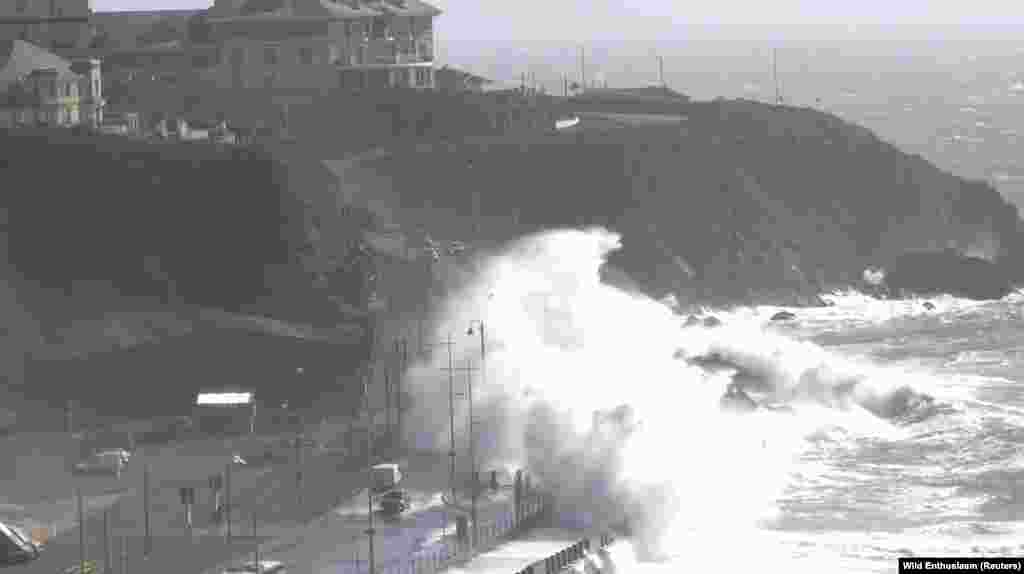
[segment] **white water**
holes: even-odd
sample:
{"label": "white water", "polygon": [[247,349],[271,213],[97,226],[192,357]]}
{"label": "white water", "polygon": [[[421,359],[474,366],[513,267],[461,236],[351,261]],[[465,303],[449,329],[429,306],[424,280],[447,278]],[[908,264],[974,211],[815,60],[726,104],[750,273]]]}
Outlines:
{"label": "white water", "polygon": [[[937,375],[914,360],[882,361],[837,345],[827,349],[806,339],[817,336],[867,333],[873,350],[903,322],[943,326],[950,317],[990,317],[993,306],[946,297],[929,299],[936,309],[924,310],[922,301],[878,301],[853,293],[835,294],[832,307],[802,311],[798,325],[776,325],[767,319],[779,308],[761,307],[716,314],[725,324],[719,328],[685,327],[668,305],[600,283],[599,270],[605,256],[619,245],[617,235],[602,229],[553,231],[529,238],[484,262],[478,278],[448,299],[434,336],[439,341],[452,334],[455,368],[480,367],[479,321],[486,325],[486,380],[474,372],[474,403],[481,468],[526,466],[559,496],[565,525],[601,525],[624,514],[631,517],[635,536],[615,552],[629,548],[626,571],[668,571],[679,566],[672,557],[692,565],[731,556],[730,568],[772,565],[836,571],[889,571],[896,555],[918,549],[957,547],[957,533],[936,538],[936,520],[951,529],[974,518],[978,507],[995,496],[984,489],[969,493],[961,483],[940,480],[954,468],[969,469],[975,477],[1002,465],[990,455],[1008,452],[983,441],[959,451],[949,445],[977,436],[967,429],[989,428],[991,407],[975,402],[978,388],[992,381],[984,378],[964,392],[963,381]],[[419,446],[447,450],[449,444],[447,352],[438,346],[430,359],[413,366],[406,375],[417,405],[409,425]],[[718,400],[737,369],[756,382],[760,401],[788,407],[739,415],[721,411]],[[922,412],[916,420],[899,420],[901,400],[927,392],[946,410]],[[683,359],[713,353],[736,368],[724,371],[691,366]],[[455,428],[459,452],[466,452],[465,400],[457,397]],[[942,448],[923,461],[911,452],[929,431]],[[595,426],[594,411],[609,411],[623,404],[632,409],[624,418]],[[465,392],[467,373],[458,370],[454,392]],[[886,453],[906,449],[905,460]]]}

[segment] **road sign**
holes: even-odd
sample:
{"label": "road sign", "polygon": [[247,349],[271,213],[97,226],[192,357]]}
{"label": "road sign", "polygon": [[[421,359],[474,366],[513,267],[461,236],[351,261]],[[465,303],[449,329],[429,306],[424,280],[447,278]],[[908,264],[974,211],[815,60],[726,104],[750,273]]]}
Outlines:
{"label": "road sign", "polygon": [[179,493],[181,498],[182,504],[188,505],[190,504],[194,504],[195,500],[195,489],[192,487],[179,487]]}

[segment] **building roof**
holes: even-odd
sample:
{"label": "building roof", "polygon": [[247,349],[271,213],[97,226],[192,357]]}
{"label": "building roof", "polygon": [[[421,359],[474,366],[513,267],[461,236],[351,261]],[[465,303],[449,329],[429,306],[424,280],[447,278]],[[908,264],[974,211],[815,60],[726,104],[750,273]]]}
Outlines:
{"label": "building roof", "polygon": [[257,18],[281,19],[300,18],[339,19],[367,18],[381,16],[436,16],[441,14],[441,10],[421,0],[226,0],[217,3],[210,12],[211,21],[246,20]]}
{"label": "building roof", "polygon": [[219,391],[215,392],[197,392],[196,405],[201,406],[228,406],[247,405],[252,403],[255,395],[251,392],[231,391]]}
{"label": "building roof", "polygon": [[0,92],[5,91],[13,84],[37,70],[52,69],[56,71],[59,77],[74,77],[78,76],[72,71],[70,62],[33,44],[20,40],[0,40]]}
{"label": "building roof", "polygon": [[184,39],[189,18],[200,14],[203,10],[163,10],[161,11],[140,11],[98,12],[94,13],[91,19],[91,23],[97,35],[106,34],[111,48],[116,49],[129,49],[137,47],[140,39],[151,33],[159,23],[161,27],[177,29]]}

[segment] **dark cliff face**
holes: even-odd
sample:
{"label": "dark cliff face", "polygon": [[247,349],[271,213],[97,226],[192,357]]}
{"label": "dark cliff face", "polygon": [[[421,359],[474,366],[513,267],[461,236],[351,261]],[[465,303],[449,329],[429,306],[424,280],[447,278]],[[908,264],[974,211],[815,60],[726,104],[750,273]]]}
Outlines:
{"label": "dark cliff face", "polygon": [[987,300],[1003,298],[1014,290],[1007,267],[980,258],[966,256],[954,250],[908,253],[895,257],[885,266],[886,271],[885,284],[894,295],[903,292],[926,294],[945,293],[978,300]]}
{"label": "dark cliff face", "polygon": [[[742,101],[717,101],[672,105],[674,120],[657,126],[646,119],[631,126],[620,105],[614,106],[615,122],[574,133],[496,138],[485,144],[466,142],[430,151],[400,154],[380,168],[409,209],[428,203],[433,211],[448,210],[447,230],[470,237],[474,233],[458,214],[470,213],[477,193],[481,213],[489,222],[478,232],[490,240],[499,228],[510,235],[552,226],[603,225],[623,234],[624,248],[610,262],[658,298],[672,291],[685,300],[715,303],[765,301],[789,304],[812,303],[820,290],[855,284],[866,266],[913,249],[977,249],[981,244],[991,257],[1020,258],[1023,246],[1017,210],[987,184],[965,181],[940,170],[920,157],[907,155],[864,129],[822,112]],[[499,224],[517,214],[515,231]]]}

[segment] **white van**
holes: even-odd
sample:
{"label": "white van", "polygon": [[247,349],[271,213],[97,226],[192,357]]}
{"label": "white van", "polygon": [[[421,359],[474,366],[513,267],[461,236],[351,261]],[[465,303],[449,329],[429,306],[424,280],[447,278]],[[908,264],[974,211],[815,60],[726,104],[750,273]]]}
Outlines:
{"label": "white van", "polygon": [[402,475],[399,465],[394,463],[386,463],[373,466],[371,470],[373,486],[373,492],[386,492],[395,488],[402,481]]}

